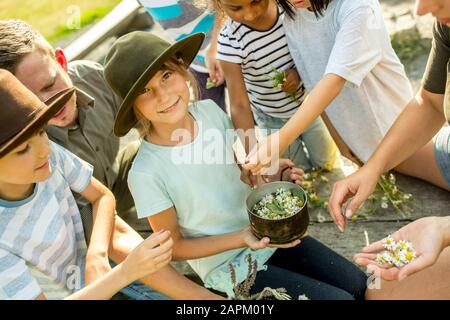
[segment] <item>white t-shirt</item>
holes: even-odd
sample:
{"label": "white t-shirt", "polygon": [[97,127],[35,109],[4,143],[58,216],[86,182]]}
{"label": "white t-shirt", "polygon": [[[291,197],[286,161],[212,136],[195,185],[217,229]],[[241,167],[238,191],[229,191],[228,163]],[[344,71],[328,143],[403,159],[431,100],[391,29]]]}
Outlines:
{"label": "white t-shirt", "polygon": [[[0,199],[0,300],[9,299],[19,299],[24,300],[35,299],[40,293],[45,292],[50,299],[54,297],[57,290],[60,299],[62,290],[69,294],[84,286],[84,271],[85,267],[86,245],[81,217],[75,201],[72,192],[82,192],[90,182],[92,175],[93,167],[57,144],[50,142],[51,146],[50,162],[52,173],[47,180],[37,183],[31,196],[21,201],[7,201]],[[58,287],[48,288],[52,279]]]}
{"label": "white t-shirt", "polygon": [[347,84],[337,98],[331,103],[326,112],[339,134],[357,156],[363,161],[367,161],[385,134],[402,110],[413,97],[412,89],[403,67],[391,46],[388,32],[384,23],[381,8],[377,0],[333,0],[324,12],[323,17],[316,18],[315,14],[305,9],[297,9],[294,20],[287,18],[283,21],[290,50],[298,71],[303,79],[306,90],[310,91],[326,74],[336,74],[347,80]]}

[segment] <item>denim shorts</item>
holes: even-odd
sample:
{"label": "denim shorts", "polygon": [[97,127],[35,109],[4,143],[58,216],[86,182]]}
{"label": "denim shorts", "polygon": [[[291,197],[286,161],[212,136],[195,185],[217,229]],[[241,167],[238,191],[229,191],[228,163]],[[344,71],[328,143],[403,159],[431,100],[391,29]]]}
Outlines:
{"label": "denim shorts", "polygon": [[437,136],[435,143],[435,157],[442,176],[447,182],[450,187],[450,125],[441,129]]}
{"label": "denim shorts", "polygon": [[[134,282],[125,287],[120,290],[120,292],[129,298],[133,300],[170,300],[170,298],[145,285],[138,281],[134,281]],[[110,264],[113,269],[117,264],[110,260]]]}
{"label": "denim shorts", "polygon": [[[310,125],[288,148],[282,157],[287,158],[293,161],[295,165],[304,169],[310,169],[313,167],[329,167],[336,168],[340,166],[340,161],[338,149],[321,118],[316,118]],[[283,127],[289,119],[276,118],[260,112],[253,110],[253,116],[259,128],[268,130],[267,134],[271,134]]]}

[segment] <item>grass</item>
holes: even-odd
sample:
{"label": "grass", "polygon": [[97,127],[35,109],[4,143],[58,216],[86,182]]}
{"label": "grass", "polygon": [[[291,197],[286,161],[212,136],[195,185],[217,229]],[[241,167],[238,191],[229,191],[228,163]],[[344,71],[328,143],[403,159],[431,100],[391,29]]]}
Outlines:
{"label": "grass", "polygon": [[[52,43],[53,43],[87,25],[96,21],[104,16],[114,8],[121,0],[44,0],[40,1],[32,0],[0,0],[0,19],[20,19],[29,23],[39,31]],[[78,26],[76,22],[80,22]]]}
{"label": "grass", "polygon": [[391,35],[391,43],[395,51],[403,64],[406,66],[410,65],[414,60],[420,56],[429,52],[431,43],[430,39],[423,39],[420,33],[416,28],[413,30],[407,30]]}

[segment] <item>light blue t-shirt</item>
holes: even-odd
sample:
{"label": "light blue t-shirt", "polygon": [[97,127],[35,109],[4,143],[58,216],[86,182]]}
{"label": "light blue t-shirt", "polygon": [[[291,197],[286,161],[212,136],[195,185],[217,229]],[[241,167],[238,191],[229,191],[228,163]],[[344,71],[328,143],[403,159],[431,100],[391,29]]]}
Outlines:
{"label": "light blue t-shirt", "polygon": [[[47,180],[36,184],[32,195],[22,201],[8,201],[0,199],[0,300],[7,299],[19,299],[24,300],[35,299],[43,290],[48,299],[54,297],[54,292],[45,292],[49,280],[53,280],[61,289],[65,288],[65,294],[71,293],[84,286],[84,271],[85,267],[86,245],[81,217],[73,196],[72,191],[80,193],[87,187],[92,177],[92,166],[58,145],[50,141],[51,150],[50,163],[52,172]],[[44,276],[37,276],[37,272]]]}
{"label": "light blue t-shirt", "polygon": [[[192,238],[219,235],[240,230],[249,225],[249,219],[246,211],[245,200],[251,189],[240,180],[240,170],[234,160],[232,148],[234,131],[230,120],[212,100],[204,100],[190,106],[189,111],[196,121],[198,132],[193,142],[175,147],[159,146],[143,140],[128,176],[129,186],[135,202],[139,218],[148,217],[175,206],[180,230],[184,238]],[[247,276],[248,265],[246,259],[247,254],[251,254],[253,259],[257,261],[259,270],[265,269],[265,263],[275,251],[271,248],[254,251],[248,248],[243,248],[224,252],[208,257],[187,261],[208,287],[233,295],[233,290],[228,265],[231,261],[235,267],[238,282],[244,281]]]}

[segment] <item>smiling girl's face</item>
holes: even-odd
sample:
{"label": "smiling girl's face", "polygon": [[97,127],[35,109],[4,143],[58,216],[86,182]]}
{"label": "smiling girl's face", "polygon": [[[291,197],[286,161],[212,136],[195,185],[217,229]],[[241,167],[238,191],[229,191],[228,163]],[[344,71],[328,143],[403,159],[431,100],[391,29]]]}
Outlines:
{"label": "smiling girl's face", "polygon": [[163,67],[147,84],[140,95],[136,99],[134,104],[135,112],[138,120],[143,117],[150,122],[152,126],[165,125],[175,125],[185,120],[188,114],[188,110],[190,94],[188,85],[187,83],[188,79],[174,68],[167,67]]}

